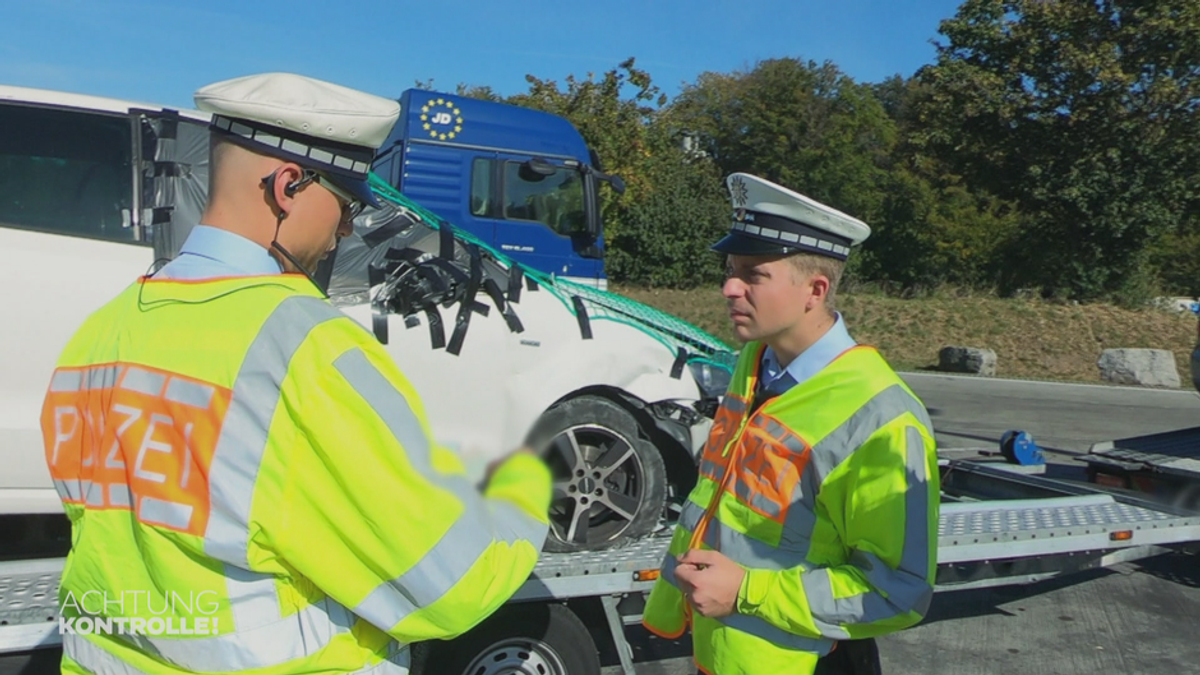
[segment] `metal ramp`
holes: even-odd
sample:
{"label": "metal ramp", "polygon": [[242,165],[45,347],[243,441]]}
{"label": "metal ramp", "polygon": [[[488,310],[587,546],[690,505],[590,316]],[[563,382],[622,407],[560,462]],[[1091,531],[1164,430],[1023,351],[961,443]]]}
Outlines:
{"label": "metal ramp", "polygon": [[65,558],[40,560],[0,562],[0,654],[62,644],[57,619],[57,598],[59,582]]}

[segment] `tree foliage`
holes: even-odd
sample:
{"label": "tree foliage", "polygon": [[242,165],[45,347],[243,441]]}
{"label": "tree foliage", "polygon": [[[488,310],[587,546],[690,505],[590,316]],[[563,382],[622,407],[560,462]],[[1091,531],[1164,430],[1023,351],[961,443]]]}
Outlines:
{"label": "tree foliage", "polygon": [[949,42],[939,47],[938,61],[919,75],[931,93],[921,111],[920,142],[975,186],[1016,202],[1024,213],[1019,237],[1009,254],[1007,285],[1038,287],[1046,294],[1088,299],[1130,291],[1141,282],[1150,244],[1175,228],[1196,205],[1200,90],[1200,4],[1192,0],[967,0],[941,30]]}
{"label": "tree foliage", "polygon": [[742,71],[703,73],[671,100],[631,58],[600,74],[560,82],[527,75],[528,90],[505,98],[488,86],[458,85],[459,94],[536,108],[566,117],[578,128],[607,171],[620,175],[629,187],[623,197],[602,189],[609,273],[614,280],[679,287],[717,282],[722,262],[708,247],[727,230],[730,207],[723,179],[738,170],[763,176],[868,222],[873,234],[851,257],[850,276],[907,291],[946,284],[1011,293],[1024,289],[1082,300],[1113,297],[1132,302],[1159,286],[1178,293],[1200,294],[1200,46],[1200,3],[1195,0],[967,0],[942,25],[936,61],[910,76],[896,75],[875,84],[856,82],[834,64],[789,57],[763,60]]}

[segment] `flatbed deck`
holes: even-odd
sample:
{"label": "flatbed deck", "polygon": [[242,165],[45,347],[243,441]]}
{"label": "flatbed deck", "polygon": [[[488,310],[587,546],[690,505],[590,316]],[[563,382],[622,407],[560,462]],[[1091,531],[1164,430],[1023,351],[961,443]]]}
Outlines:
{"label": "flatbed deck", "polygon": [[[1020,476],[966,462],[949,462],[943,480],[943,499],[938,535],[938,591],[1022,583],[1163,552],[1169,547],[1200,542],[1200,514],[1174,510],[1128,496],[1108,494],[1032,476]],[[619,597],[648,591],[667,550],[673,530],[665,528],[629,546],[600,552],[544,554],[526,583],[516,593],[512,602],[565,600],[582,597],[600,597],[610,611]],[[58,586],[64,558],[0,562],[0,653],[61,645],[56,614]],[[610,615],[610,620],[633,624],[639,617]],[[985,496],[981,501],[965,495],[973,490]]]}
{"label": "flatbed deck", "polygon": [[1171,475],[1179,478],[1200,480],[1200,426],[1161,433],[1114,440],[1093,445],[1087,456],[1080,458],[1086,462],[1100,461],[1116,465],[1131,471],[1144,470]]}

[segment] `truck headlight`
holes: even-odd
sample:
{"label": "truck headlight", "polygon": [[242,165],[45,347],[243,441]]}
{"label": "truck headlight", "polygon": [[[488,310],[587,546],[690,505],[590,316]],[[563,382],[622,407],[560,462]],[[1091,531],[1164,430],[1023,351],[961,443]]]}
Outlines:
{"label": "truck headlight", "polygon": [[731,371],[706,361],[696,360],[688,363],[688,367],[704,398],[720,398],[725,394],[730,384],[732,377]]}

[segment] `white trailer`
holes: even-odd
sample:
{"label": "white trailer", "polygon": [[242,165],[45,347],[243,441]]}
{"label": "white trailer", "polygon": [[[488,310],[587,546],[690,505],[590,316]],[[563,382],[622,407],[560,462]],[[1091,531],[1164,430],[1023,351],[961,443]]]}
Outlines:
{"label": "white trailer", "polygon": [[[1029,583],[1193,547],[1200,543],[1200,515],[1101,487],[1028,475],[965,460],[943,460],[936,592]],[[452,641],[419,644],[414,650],[414,673],[477,675],[530,671],[552,675],[599,675],[601,640],[615,649],[623,675],[635,675],[636,667],[625,627],[640,624],[643,601],[655,580],[672,534],[670,524],[625,548],[604,551],[544,554],[529,579],[506,605],[470,632]],[[61,645],[56,608],[58,583],[63,557],[0,562],[0,654],[50,649]]]}

